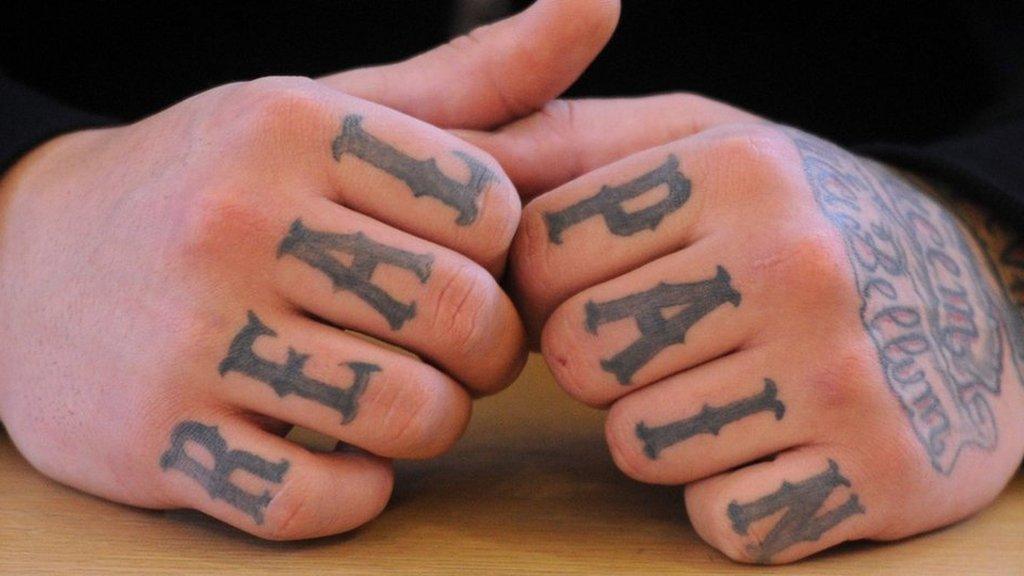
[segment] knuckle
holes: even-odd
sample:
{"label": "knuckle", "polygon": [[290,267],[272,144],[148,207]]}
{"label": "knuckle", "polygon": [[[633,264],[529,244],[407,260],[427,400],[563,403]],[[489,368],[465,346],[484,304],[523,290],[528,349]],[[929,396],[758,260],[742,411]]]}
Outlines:
{"label": "knuckle", "polygon": [[565,392],[575,399],[589,406],[602,408],[607,401],[600,397],[598,392],[587,385],[593,375],[587,361],[591,356],[579,347],[579,332],[574,330],[571,321],[572,314],[565,313],[564,306],[555,311],[543,328],[541,336],[541,347],[542,353],[556,381]]}
{"label": "knuckle", "polygon": [[273,497],[268,507],[268,512],[258,530],[261,537],[271,540],[289,540],[301,538],[311,534],[310,515],[315,513],[315,506],[311,505],[313,491],[308,489],[305,485],[305,476],[297,471],[290,474],[288,480]]}
{"label": "knuckle", "polygon": [[473,259],[484,265],[502,265],[515,236],[521,219],[522,207],[517,191],[504,172],[497,174],[495,178],[488,186],[485,196],[482,226],[464,231],[471,236],[467,252],[471,250],[475,255]]}
{"label": "knuckle", "polygon": [[490,315],[495,307],[497,287],[490,275],[475,265],[467,263],[454,268],[441,285],[436,297],[435,312],[435,321],[439,333],[448,334],[448,343],[454,350],[465,351],[477,350],[485,344]]}
{"label": "knuckle", "polygon": [[294,129],[294,127],[309,125],[311,119],[318,116],[321,105],[319,101],[319,86],[313,79],[302,77],[266,77],[240,84],[227,100],[227,106],[233,109],[235,117],[241,122],[243,134],[252,138],[265,139],[270,134]]}
{"label": "knuckle", "polygon": [[651,478],[650,472],[653,463],[642,453],[635,434],[636,423],[621,406],[621,403],[616,403],[610,410],[607,417],[605,427],[605,435],[609,450],[616,465],[623,473],[632,478],[641,481],[645,481]]}
{"label": "knuckle", "polygon": [[773,244],[772,248],[758,260],[755,267],[774,282],[768,284],[777,286],[783,290],[791,290],[795,286],[799,286],[802,294],[816,304],[821,304],[823,299],[838,299],[846,298],[851,285],[843,246],[830,235],[823,233],[807,233],[787,242]]}
{"label": "knuckle", "polygon": [[704,502],[698,502],[688,495],[687,500],[687,505],[693,527],[700,537],[733,561],[743,563],[753,563],[754,559],[743,539],[736,534],[729,520],[727,510],[728,502],[724,503],[720,508],[715,508]]}
{"label": "knuckle", "polygon": [[207,188],[196,196],[186,209],[182,224],[183,231],[179,236],[184,252],[188,255],[197,255],[206,257],[213,253],[237,248],[237,242],[247,238],[263,238],[270,229],[270,216],[258,204],[250,191],[241,186],[231,185],[222,185]]}
{"label": "knuckle", "polygon": [[[874,386],[877,358],[873,359],[867,351],[855,349],[836,351],[830,354],[826,365],[818,370],[809,381],[811,395],[820,410],[831,413],[850,413],[852,406],[864,406],[871,403],[877,395]],[[862,417],[860,411],[856,411],[858,419]]]}
{"label": "knuckle", "polygon": [[725,167],[735,173],[743,174],[747,177],[758,176],[768,181],[775,181],[788,177],[792,165],[789,153],[791,145],[785,135],[776,128],[760,125],[732,125],[709,131],[709,158],[715,165]]}
{"label": "knuckle", "polygon": [[538,209],[529,204],[524,212],[519,233],[512,248],[512,261],[514,280],[517,290],[517,294],[527,305],[535,303],[551,293],[552,276],[550,272],[549,257],[551,253],[543,216]]}
{"label": "knuckle", "polygon": [[386,403],[383,424],[388,436],[388,440],[393,446],[405,448],[420,446],[427,437],[429,427],[425,425],[425,420],[429,419],[430,408],[433,403],[429,395],[416,389],[405,389],[391,395]]}

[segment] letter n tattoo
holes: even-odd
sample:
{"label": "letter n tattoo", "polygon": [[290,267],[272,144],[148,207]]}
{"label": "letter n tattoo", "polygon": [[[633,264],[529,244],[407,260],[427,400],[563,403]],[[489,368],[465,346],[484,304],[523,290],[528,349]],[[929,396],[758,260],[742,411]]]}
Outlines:
{"label": "letter n tattoo", "polygon": [[[589,333],[596,334],[599,326],[629,318],[634,318],[642,336],[625,349],[608,359],[601,360],[601,365],[604,370],[615,375],[620,384],[629,385],[634,374],[669,345],[683,343],[688,330],[715,309],[727,303],[739,307],[742,297],[730,284],[731,278],[725,269],[719,266],[715,277],[709,280],[692,283],[671,284],[663,282],[651,289],[614,300],[599,303],[591,301],[586,304],[586,326]],[[682,310],[666,318],[663,313],[664,309],[682,306]]]}
{"label": "letter n tattoo", "polygon": [[[543,215],[548,227],[549,239],[553,244],[562,244],[562,233],[569,227],[601,214],[611,233],[620,236],[629,236],[646,229],[654,230],[665,216],[679,209],[690,198],[691,182],[679,170],[679,160],[671,153],[662,165],[620,186],[603,186],[596,195],[582,200],[558,212],[548,212]],[[622,204],[662,186],[667,186],[668,192],[666,197],[654,204],[633,212],[626,211]]]}
{"label": "letter n tattoo", "polygon": [[[264,512],[271,499],[270,493],[266,490],[260,494],[250,493],[231,482],[231,474],[237,470],[241,470],[273,484],[280,484],[290,465],[288,461],[283,459],[279,462],[270,462],[250,452],[230,449],[216,426],[208,426],[195,421],[183,421],[177,425],[171,434],[171,447],[160,457],[160,466],[165,471],[172,468],[181,471],[203,486],[213,500],[222,500],[251,517],[256,524],[263,524]],[[190,442],[206,450],[213,457],[213,467],[209,468],[188,454],[185,447]]]}
{"label": "letter n tattoo", "polygon": [[744,505],[732,500],[728,507],[728,514],[734,531],[740,535],[747,535],[750,524],[785,511],[761,543],[748,545],[748,549],[757,562],[766,563],[777,553],[797,543],[817,541],[824,533],[852,515],[865,513],[865,508],[860,504],[858,495],[853,493],[842,503],[829,510],[819,514],[825,503],[833,492],[841,487],[851,488],[851,482],[841,474],[837,463],[830,459],[826,471],[797,483],[784,482],[778,491]]}
{"label": "letter n tattoo", "polygon": [[[433,256],[429,254],[417,254],[382,244],[370,239],[361,232],[342,234],[319,231],[308,228],[299,220],[295,220],[278,250],[278,258],[290,255],[317,269],[329,277],[335,289],[352,292],[386,318],[392,330],[398,330],[416,314],[415,302],[407,303],[399,302],[386,291],[371,281],[374,272],[379,265],[384,264],[407,270],[416,276],[422,285],[430,278]],[[352,265],[346,265],[333,256],[330,252],[342,252],[352,255]]]}

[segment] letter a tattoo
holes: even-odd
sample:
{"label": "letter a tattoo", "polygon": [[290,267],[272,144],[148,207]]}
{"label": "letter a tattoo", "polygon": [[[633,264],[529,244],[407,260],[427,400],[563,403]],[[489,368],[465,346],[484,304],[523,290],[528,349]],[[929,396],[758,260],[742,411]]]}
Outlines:
{"label": "letter a tattoo", "polygon": [[[425,284],[429,278],[434,258],[429,254],[418,254],[402,250],[373,241],[361,232],[350,234],[340,234],[313,230],[305,226],[301,220],[296,220],[278,250],[278,258],[290,255],[321,271],[330,278],[335,289],[352,292],[386,318],[392,330],[399,330],[416,312],[415,302],[407,303],[399,302],[383,289],[372,282],[372,276],[378,265],[384,264],[408,270],[418,278],[421,284]],[[352,264],[347,266],[331,255],[332,251],[347,253],[353,256]]]}
{"label": "letter a tattoo", "polygon": [[770,379],[765,379],[763,392],[736,401],[720,407],[713,407],[705,404],[701,411],[694,416],[661,426],[649,427],[643,422],[638,423],[636,429],[637,436],[644,444],[644,453],[652,460],[657,459],[662,450],[700,434],[717,435],[724,426],[760,412],[772,412],[777,420],[781,420],[784,416],[787,407],[777,398],[777,385]]}
{"label": "letter a tattoo", "polygon": [[469,170],[469,179],[464,183],[449,178],[438,168],[436,159],[418,160],[403,153],[391,145],[366,132],[362,127],[363,116],[349,115],[343,119],[342,131],[332,143],[332,152],[336,162],[345,154],[350,154],[382,170],[403,181],[410,189],[414,197],[430,196],[455,209],[459,214],[455,222],[462,227],[472,224],[478,216],[478,198],[487,184],[497,179],[492,171],[480,161],[463,152],[454,150],[453,154],[465,163]]}
{"label": "letter a tattoo", "polygon": [[[560,211],[544,213],[544,218],[548,226],[549,240],[555,244],[562,244],[562,233],[569,227],[598,215],[602,215],[611,233],[620,236],[630,236],[645,229],[654,230],[666,216],[679,209],[690,198],[691,182],[679,170],[679,160],[671,153],[662,165],[620,186],[603,186],[596,195],[582,200]],[[668,195],[655,204],[633,212],[627,212],[621,204],[653,190],[662,185],[667,185]]]}
{"label": "letter a tattoo", "polygon": [[[669,345],[683,343],[688,330],[715,309],[727,303],[739,307],[742,296],[730,285],[731,279],[725,268],[719,266],[715,277],[709,280],[692,283],[671,284],[663,282],[651,289],[611,301],[599,303],[591,301],[586,304],[586,329],[596,335],[599,326],[629,318],[635,319],[642,336],[612,358],[600,360],[604,370],[615,375],[621,385],[630,385],[633,374]],[[674,315],[666,318],[663,314],[664,309],[679,306],[684,308]]]}
{"label": "letter a tattoo", "polygon": [[254,353],[253,346],[259,337],[277,337],[276,333],[262,322],[255,313],[249,311],[247,324],[236,336],[232,342],[228,353],[220,365],[219,370],[222,377],[230,372],[237,372],[270,385],[277,394],[282,397],[292,394],[309,399],[335,410],[341,414],[343,424],[350,422],[358,412],[358,400],[366,389],[373,373],[380,371],[379,365],[361,362],[342,363],[353,372],[354,382],[347,388],[343,389],[307,376],[302,372],[310,355],[299,353],[289,347],[286,363],[280,364],[265,359]]}
{"label": "letter a tattoo", "polygon": [[[235,470],[241,470],[273,484],[280,484],[289,468],[289,462],[283,459],[279,462],[271,462],[247,451],[230,449],[216,426],[208,426],[195,421],[183,421],[177,425],[171,434],[171,447],[160,457],[160,466],[165,471],[172,468],[181,471],[203,486],[213,500],[222,500],[251,517],[256,524],[263,524],[264,512],[271,499],[270,492],[265,490],[260,494],[253,494],[232,483],[230,477]],[[190,441],[206,450],[213,457],[213,467],[209,468],[189,455],[185,448]]]}
{"label": "letter a tattoo", "polygon": [[800,542],[812,542],[818,540],[824,533],[852,515],[865,513],[865,508],[861,505],[857,494],[852,493],[845,502],[826,512],[819,514],[829,496],[840,487],[851,488],[851,482],[841,474],[835,461],[830,459],[826,471],[798,483],[784,482],[778,491],[744,505],[732,500],[728,507],[728,514],[734,531],[740,535],[747,535],[749,526],[756,521],[772,516],[781,511],[785,511],[762,542],[748,545],[748,549],[757,561],[763,563],[769,562],[775,554]]}

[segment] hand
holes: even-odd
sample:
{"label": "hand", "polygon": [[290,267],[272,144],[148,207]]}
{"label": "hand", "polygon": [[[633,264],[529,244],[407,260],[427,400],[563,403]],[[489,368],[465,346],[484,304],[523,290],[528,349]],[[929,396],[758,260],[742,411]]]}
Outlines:
{"label": "hand", "polygon": [[510,263],[516,300],[558,382],[569,394],[592,406],[610,406],[605,433],[615,462],[628,476],[651,483],[686,484],[686,508],[699,535],[731,558],[747,562],[789,562],[849,539],[896,539],[954,522],[982,508],[996,496],[1020,464],[1024,442],[1024,336],[1021,321],[970,231],[936,197],[929,184],[799,131],[766,122],[745,112],[695,96],[677,95],[634,100],[555,102],[538,114],[493,132],[465,135],[499,159],[522,191],[550,190],[526,205]]}
{"label": "hand", "polygon": [[[46,143],[19,162],[0,182],[0,341],[0,417],[18,448],[36,468],[61,482],[110,499],[151,508],[193,507],[261,537],[287,539],[338,533],[364,523],[380,512],[392,489],[390,458],[421,458],[439,454],[460,436],[470,415],[470,395],[496,392],[515,378],[526,355],[520,319],[496,282],[520,217],[520,200],[506,176],[491,157],[435,126],[393,110],[399,108],[445,127],[483,127],[532,111],[567,87],[606,41],[617,15],[616,3],[546,1],[518,16],[399,65],[350,72],[323,79],[269,78],[212,89],[131,126],[71,134]],[[279,436],[295,423],[365,450],[317,454]],[[414,352],[418,358],[358,336],[354,331]]]}

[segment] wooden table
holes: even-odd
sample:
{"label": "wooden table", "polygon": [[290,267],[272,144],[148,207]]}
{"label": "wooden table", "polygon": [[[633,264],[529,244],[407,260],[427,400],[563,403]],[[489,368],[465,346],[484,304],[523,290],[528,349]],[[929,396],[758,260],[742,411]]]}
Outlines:
{"label": "wooden table", "polygon": [[0,432],[0,574],[323,574],[744,574],[748,573],[909,575],[1024,574],[1024,474],[1020,474],[992,507],[960,525],[895,544],[850,544],[789,567],[769,569],[736,565],[701,541],[687,523],[679,489],[647,486],[631,481],[615,469],[603,443],[602,414],[573,403],[555,387],[541,359],[534,357],[521,379],[506,393],[479,402],[468,434],[449,455],[430,461],[400,463],[394,500],[379,520],[351,534],[294,544],[263,542],[190,511],[150,512],[113,504],[70,490],[40,476],[16,453],[8,437]]}

